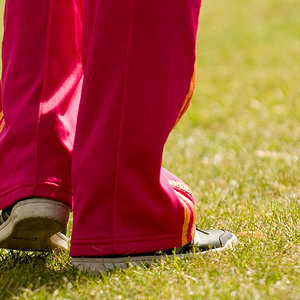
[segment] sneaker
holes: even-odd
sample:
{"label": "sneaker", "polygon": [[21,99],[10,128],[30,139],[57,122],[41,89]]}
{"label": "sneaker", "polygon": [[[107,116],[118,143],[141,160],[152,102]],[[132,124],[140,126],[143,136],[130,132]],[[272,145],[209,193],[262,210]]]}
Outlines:
{"label": "sneaker", "polygon": [[198,254],[198,253],[202,254],[212,252],[218,252],[232,247],[237,242],[237,238],[234,234],[224,230],[200,230],[197,226],[194,240],[190,243],[182,247],[153,253],[128,256],[94,257],[73,257],[72,260],[73,265],[82,271],[96,273],[108,271],[115,269],[125,269],[132,265],[148,265],[166,256],[172,259],[173,257],[183,258],[194,253]]}
{"label": "sneaker", "polygon": [[67,238],[62,232],[66,227],[68,221],[70,209],[66,204],[52,200],[40,198],[29,198],[31,199],[22,200],[6,209],[2,210],[0,217],[0,248],[34,251],[49,251],[56,248],[68,249]]}

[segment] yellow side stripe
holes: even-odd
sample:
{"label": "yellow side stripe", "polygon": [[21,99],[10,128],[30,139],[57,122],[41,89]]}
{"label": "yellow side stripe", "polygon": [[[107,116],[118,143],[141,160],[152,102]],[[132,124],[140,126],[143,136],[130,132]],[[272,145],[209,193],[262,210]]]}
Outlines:
{"label": "yellow side stripe", "polygon": [[180,120],[188,108],[189,106],[194,92],[196,79],[197,61],[198,60],[195,60],[194,71],[191,79],[190,86],[188,93],[186,97],[183,105],[178,116],[176,123],[177,124]]}
{"label": "yellow side stripe", "polygon": [[181,194],[180,193],[181,199],[185,200],[185,202],[191,209],[193,213],[194,219],[195,221],[196,219],[196,214],[197,216],[196,207],[192,200],[185,196],[186,195]]}
{"label": "yellow side stripe", "polygon": [[182,246],[187,244],[188,242],[188,237],[187,239],[189,225],[190,221],[190,211],[188,206],[185,201],[181,198],[181,194],[175,191],[176,195],[177,194],[180,201],[184,208],[184,222],[182,228],[182,238],[181,240]]}
{"label": "yellow side stripe", "polygon": [[[193,226],[191,230],[191,233],[192,239],[194,238],[196,229],[196,218],[197,216],[196,207],[193,201],[178,191],[174,190],[174,191],[177,195],[181,203],[183,204],[185,212],[185,219],[182,231],[182,245],[184,245],[188,243],[188,239],[187,239],[189,224],[191,220],[190,209],[192,210],[193,214]],[[188,217],[188,221],[187,219]]]}
{"label": "yellow side stripe", "polygon": [[192,210],[195,217],[194,219],[196,219],[196,208],[194,202],[188,197],[184,195],[181,191],[185,192],[186,193],[191,197],[194,199],[194,197],[192,191],[189,186],[181,182],[178,182],[173,180],[169,180],[169,183],[172,187],[176,193],[176,194],[181,196]]}
{"label": "yellow side stripe", "polygon": [[3,129],[5,124],[5,121],[4,118],[0,126],[0,133],[1,133]]}
{"label": "yellow side stripe", "polygon": [[2,120],[3,116],[3,111],[1,111],[0,114],[0,122]]}

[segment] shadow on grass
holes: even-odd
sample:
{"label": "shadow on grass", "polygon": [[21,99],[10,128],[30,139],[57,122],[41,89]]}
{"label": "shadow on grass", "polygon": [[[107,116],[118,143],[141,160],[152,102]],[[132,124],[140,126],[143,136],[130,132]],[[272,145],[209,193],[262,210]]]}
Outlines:
{"label": "shadow on grass", "polygon": [[71,265],[68,253],[64,252],[54,253],[28,252],[0,250],[0,299],[7,299],[24,295],[29,296],[34,293],[51,294],[58,290],[75,289],[85,281],[96,278],[91,274],[83,274]]}

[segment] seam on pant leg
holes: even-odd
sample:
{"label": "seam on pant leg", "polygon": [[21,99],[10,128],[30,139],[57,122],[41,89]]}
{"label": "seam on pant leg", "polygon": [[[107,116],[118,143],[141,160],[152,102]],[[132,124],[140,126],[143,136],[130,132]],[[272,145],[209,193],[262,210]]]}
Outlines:
{"label": "seam on pant leg", "polygon": [[122,135],[122,131],[124,119],[124,115],[126,98],[127,87],[129,68],[130,54],[131,46],[133,31],[134,13],[135,5],[135,0],[132,0],[131,8],[130,9],[129,24],[128,41],[126,53],[126,60],[124,76],[123,88],[122,95],[121,108],[119,128],[118,139],[116,158],[116,167],[114,184],[113,201],[112,205],[113,205],[112,209],[113,213],[112,220],[112,246],[114,252],[115,225],[116,215],[116,205],[118,193],[117,191],[118,189],[119,174],[120,160],[121,143]]}
{"label": "seam on pant leg", "polygon": [[33,194],[34,194],[37,188],[38,174],[38,159],[39,157],[38,144],[40,132],[40,127],[42,111],[42,103],[44,92],[45,92],[46,84],[48,70],[49,56],[50,40],[51,28],[51,24],[52,6],[53,0],[49,0],[48,16],[47,27],[46,43],[45,54],[44,71],[43,80],[43,84],[41,92],[39,105],[38,107],[38,111],[37,122],[35,138],[36,140],[35,156],[34,171],[34,179],[36,183],[36,185],[33,189]]}

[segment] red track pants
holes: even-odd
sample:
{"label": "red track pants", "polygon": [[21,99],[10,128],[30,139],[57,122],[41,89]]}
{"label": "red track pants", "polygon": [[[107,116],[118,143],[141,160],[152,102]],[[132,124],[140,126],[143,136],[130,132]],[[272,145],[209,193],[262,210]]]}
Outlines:
{"label": "red track pants", "polygon": [[189,104],[194,83],[195,46],[200,4],[200,0],[86,0],[84,4],[82,0],[7,0],[4,19],[3,58],[0,117],[0,208],[4,208],[23,198],[37,196],[56,200],[69,204],[74,209],[74,220],[70,256],[94,256],[142,253],[182,246],[192,240],[195,228],[195,213],[194,200],[188,187],[177,178],[161,167],[163,147],[170,132]]}

